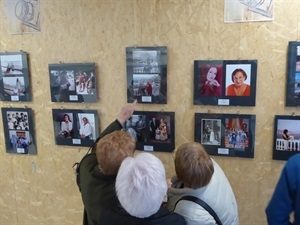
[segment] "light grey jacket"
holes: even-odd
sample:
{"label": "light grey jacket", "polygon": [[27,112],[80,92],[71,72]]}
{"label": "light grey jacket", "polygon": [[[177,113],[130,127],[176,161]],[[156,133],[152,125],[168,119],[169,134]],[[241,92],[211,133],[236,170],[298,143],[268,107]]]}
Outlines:
{"label": "light grey jacket", "polygon": [[193,202],[185,200],[181,200],[174,209],[176,202],[183,196],[189,195],[197,197],[206,202],[216,213],[223,224],[224,225],[239,225],[238,209],[235,197],[230,184],[225,175],[223,171],[217,163],[212,159],[214,167],[214,173],[209,184],[204,187],[198,189],[182,188],[169,188],[168,193],[168,198],[167,207],[168,209],[184,216],[187,222],[187,225],[215,225],[216,223],[213,217],[203,208],[199,205]]}

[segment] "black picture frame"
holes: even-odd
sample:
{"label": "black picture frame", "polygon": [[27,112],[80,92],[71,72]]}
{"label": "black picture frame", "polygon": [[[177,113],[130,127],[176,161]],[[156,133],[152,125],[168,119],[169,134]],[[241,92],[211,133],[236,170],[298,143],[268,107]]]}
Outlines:
{"label": "black picture frame", "polygon": [[300,43],[296,41],[292,41],[288,43],[287,66],[287,70],[286,89],[286,106],[300,106]]}
{"label": "black picture frame", "polygon": [[[256,91],[257,69],[257,60],[194,60],[194,105],[207,105],[230,106],[255,106],[256,100]],[[240,86],[241,82],[238,78],[238,76],[244,77],[244,86]],[[237,74],[236,84],[241,88],[236,88],[234,84],[235,83],[234,74]],[[238,91],[242,89],[242,92]]]}
{"label": "black picture frame", "polygon": [[37,150],[35,142],[35,138],[33,120],[33,114],[31,108],[1,108],[5,140],[6,152],[7,153],[33,155],[37,155]]}
{"label": "black picture frame", "polygon": [[27,52],[0,52],[0,69],[1,67],[0,76],[0,100],[4,101],[19,102],[17,101],[27,102],[31,101],[31,91],[30,84],[28,63],[27,56]]}
{"label": "black picture frame", "polygon": [[[132,135],[136,142],[136,150],[148,151],[171,152],[175,149],[175,112],[166,112],[144,111],[135,111],[131,117],[125,123],[124,129]],[[154,117],[155,119],[155,124],[154,121]]]}
{"label": "black picture frame", "polygon": [[274,128],[273,155],[273,159],[276,160],[288,160],[288,158],[295,154],[300,153],[300,116],[275,115],[274,120]]}
{"label": "black picture frame", "polygon": [[167,104],[167,46],[159,46],[157,47],[126,47],[126,56],[127,78],[127,102],[131,102],[136,98],[138,103],[153,104]]}
{"label": "black picture frame", "polygon": [[[99,127],[98,114],[97,110],[88,110],[66,109],[52,109],[53,122],[55,142],[56,145],[79,146],[84,146],[88,147],[92,146],[95,141],[99,136]],[[86,126],[83,126],[84,118],[86,118],[87,124]],[[65,117],[68,117],[68,122],[66,121]],[[85,134],[85,136],[82,135]]]}
{"label": "black picture frame", "polygon": [[78,102],[93,103],[97,102],[96,74],[95,67],[95,63],[61,63],[57,64],[49,64],[49,72],[51,95],[51,102]]}
{"label": "black picture frame", "polygon": [[195,113],[195,141],[203,145],[208,154],[220,156],[233,157],[254,158],[255,132],[255,126],[256,116],[248,114],[222,114],[200,113]]}

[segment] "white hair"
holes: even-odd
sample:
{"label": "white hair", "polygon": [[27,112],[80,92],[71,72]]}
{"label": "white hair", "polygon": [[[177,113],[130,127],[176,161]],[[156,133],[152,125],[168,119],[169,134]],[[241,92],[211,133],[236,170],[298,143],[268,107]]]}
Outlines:
{"label": "white hair", "polygon": [[119,200],[123,208],[131,215],[135,217],[141,218],[145,218],[150,216],[156,213],[159,209],[163,201],[165,195],[167,191],[167,185],[164,167],[162,163],[158,158],[153,155],[149,153],[139,153],[135,158],[129,157],[125,158],[122,163],[119,170],[116,180],[116,192]]}

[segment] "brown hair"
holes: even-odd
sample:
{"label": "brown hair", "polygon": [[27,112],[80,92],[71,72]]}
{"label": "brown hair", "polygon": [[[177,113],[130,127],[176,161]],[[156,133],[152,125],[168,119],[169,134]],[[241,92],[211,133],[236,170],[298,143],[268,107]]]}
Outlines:
{"label": "brown hair", "polygon": [[177,176],[184,184],[186,186],[190,188],[197,189],[207,185],[209,183],[214,172],[213,162],[209,156],[206,152],[201,144],[193,142],[183,144],[179,147],[175,153],[175,168]]}
{"label": "brown hair", "polygon": [[235,69],[232,73],[232,82],[234,82],[234,76],[237,74],[235,73],[241,72],[245,79],[246,80],[247,79],[247,75],[245,71],[243,69],[239,68],[237,69]]}
{"label": "brown hair", "polygon": [[98,163],[101,170],[103,174],[110,175],[116,175],[123,160],[125,158],[129,156],[133,156],[135,148],[135,142],[133,138],[132,138],[130,134],[124,131],[115,131],[100,139],[96,147],[96,154]]}

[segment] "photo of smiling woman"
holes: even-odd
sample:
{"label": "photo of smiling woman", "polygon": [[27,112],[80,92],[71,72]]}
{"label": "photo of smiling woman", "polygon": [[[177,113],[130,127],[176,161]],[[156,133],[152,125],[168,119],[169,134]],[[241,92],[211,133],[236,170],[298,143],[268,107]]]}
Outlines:
{"label": "photo of smiling woman", "polygon": [[247,64],[239,64],[237,65],[226,65],[226,96],[250,96],[250,85],[251,65]]}

